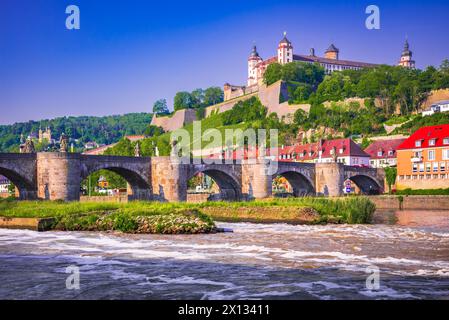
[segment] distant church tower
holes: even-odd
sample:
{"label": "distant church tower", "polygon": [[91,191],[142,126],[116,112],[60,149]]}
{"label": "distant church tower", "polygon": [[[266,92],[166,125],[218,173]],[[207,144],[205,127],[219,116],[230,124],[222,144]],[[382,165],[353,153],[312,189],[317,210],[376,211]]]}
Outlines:
{"label": "distant church tower", "polygon": [[288,62],[293,62],[293,47],[291,43],[286,37],[287,33],[285,31],[284,33],[284,37],[280,42],[278,48],[278,63],[283,64],[290,63]]}
{"label": "distant church tower", "polygon": [[44,132],[41,127],[39,130],[38,140],[40,144],[41,143],[45,140],[50,143],[52,139],[51,134],[51,130],[48,126]]}
{"label": "distant church tower", "polygon": [[249,58],[248,59],[248,86],[250,86],[254,85],[258,83],[258,74],[256,66],[259,63],[263,61],[263,60],[258,54],[256,46],[254,45],[251,53]]}
{"label": "distant church tower", "polygon": [[407,68],[414,69],[415,67],[415,62],[412,58],[413,54],[411,50],[409,48],[409,44],[407,39],[406,39],[404,47],[400,61],[398,65]]}

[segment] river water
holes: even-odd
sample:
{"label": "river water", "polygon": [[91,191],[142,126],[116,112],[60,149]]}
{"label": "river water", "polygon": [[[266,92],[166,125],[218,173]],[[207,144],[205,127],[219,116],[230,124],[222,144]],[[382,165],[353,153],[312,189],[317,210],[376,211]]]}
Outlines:
{"label": "river water", "polygon": [[[378,215],[377,224],[360,225],[297,226],[281,224],[219,223],[218,226],[234,229],[233,233],[202,235],[126,235],[115,233],[50,232],[42,233],[20,230],[0,230],[0,299],[449,299],[449,211],[402,211]],[[73,273],[66,273],[69,266],[79,268],[80,289],[66,289],[66,279]],[[378,268],[379,287],[367,287],[366,280],[371,274],[376,280],[378,275],[366,272]]]}

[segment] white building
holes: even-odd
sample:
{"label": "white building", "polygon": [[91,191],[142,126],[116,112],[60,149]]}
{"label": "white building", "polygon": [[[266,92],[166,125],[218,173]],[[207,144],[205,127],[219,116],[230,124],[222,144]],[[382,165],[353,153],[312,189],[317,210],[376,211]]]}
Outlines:
{"label": "white building", "polygon": [[277,50],[277,55],[264,60],[258,54],[256,46],[254,46],[248,60],[248,79],[247,86],[250,87],[258,84],[259,81],[263,79],[263,75],[268,66],[269,65],[274,63],[285,64],[296,61],[310,63],[318,63],[324,68],[327,74],[337,71],[350,70],[357,70],[370,67],[376,67],[376,64],[345,60],[340,60],[340,51],[332,43],[325,52],[324,57],[319,57],[315,55],[315,50],[312,48],[309,55],[304,55],[294,54],[294,49],[292,43],[287,38],[284,32],[284,37],[279,43]]}
{"label": "white building", "polygon": [[1,175],[0,176],[0,194],[7,194],[9,191],[10,181],[5,177]]}
{"label": "white building", "polygon": [[444,100],[446,101],[441,101],[434,104],[428,109],[422,112],[423,117],[424,116],[428,116],[432,115],[436,113],[440,113],[447,112],[449,111],[449,100]]}

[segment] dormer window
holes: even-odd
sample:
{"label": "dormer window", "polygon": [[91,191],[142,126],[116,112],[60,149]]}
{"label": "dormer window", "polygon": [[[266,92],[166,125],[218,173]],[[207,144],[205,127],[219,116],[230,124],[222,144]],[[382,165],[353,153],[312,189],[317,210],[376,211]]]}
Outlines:
{"label": "dormer window", "polygon": [[378,158],[379,157],[383,156],[383,151],[381,150],[379,150],[377,154]]}
{"label": "dormer window", "polygon": [[394,155],[394,151],[393,150],[389,150],[388,154],[389,156],[393,156]]}
{"label": "dormer window", "polygon": [[435,146],[436,140],[437,139],[430,139],[429,142],[429,146]]}
{"label": "dormer window", "polygon": [[343,154],[344,150],[343,148],[340,148],[339,153],[342,154]]}
{"label": "dormer window", "polygon": [[422,145],[422,140],[416,140],[415,143],[415,147],[421,147]]}
{"label": "dormer window", "polygon": [[448,145],[449,145],[449,136],[448,138],[444,138],[443,140],[443,144]]}

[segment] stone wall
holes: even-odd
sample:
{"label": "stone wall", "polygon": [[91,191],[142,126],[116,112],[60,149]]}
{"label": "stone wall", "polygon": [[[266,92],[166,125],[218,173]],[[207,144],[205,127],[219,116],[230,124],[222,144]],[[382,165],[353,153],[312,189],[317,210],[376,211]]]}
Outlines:
{"label": "stone wall", "polygon": [[184,109],[176,111],[173,115],[169,116],[157,117],[155,116],[152,118],[151,125],[157,126],[163,128],[167,132],[174,131],[183,127],[184,126],[189,124],[196,120],[196,111],[192,109]]}
{"label": "stone wall", "polygon": [[257,92],[255,89],[258,86],[253,86],[250,92],[245,92],[246,95],[237,97],[219,104],[206,108],[205,116],[207,117],[216,112],[221,113],[230,110],[237,103],[248,99],[254,96],[258,97],[263,105],[267,107],[269,115],[271,113],[276,113],[280,119],[284,118],[284,121],[288,123],[292,121],[294,113],[299,109],[302,109],[308,113],[310,109],[310,104],[288,105],[288,91],[286,83],[282,81],[279,81],[269,86],[259,83]]}
{"label": "stone wall", "polygon": [[[449,207],[449,196],[403,196],[403,200],[402,207],[405,211],[406,209],[413,210],[447,210]],[[368,198],[375,203],[377,209],[386,210],[390,209],[395,210],[400,209],[400,202],[398,196],[374,196]]]}
{"label": "stone wall", "polygon": [[222,113],[224,112],[232,109],[234,105],[240,101],[243,101],[255,96],[257,96],[257,92],[235,98],[226,101],[206,108],[205,111],[205,117],[209,117],[211,115],[215,113]]}
{"label": "stone wall", "polygon": [[92,203],[90,202],[97,203],[127,203],[129,199],[128,200],[128,195],[120,195],[116,196],[81,196],[80,198],[80,202],[85,202]]}

